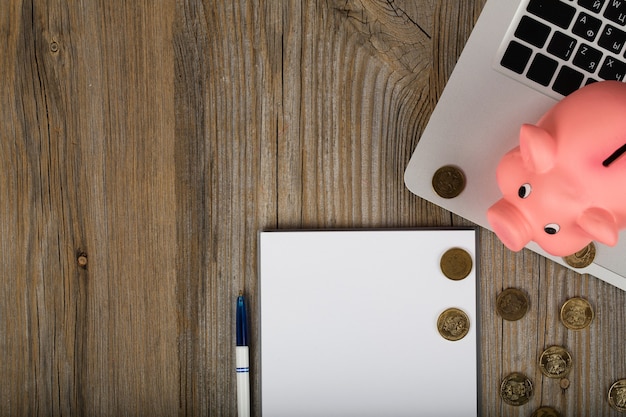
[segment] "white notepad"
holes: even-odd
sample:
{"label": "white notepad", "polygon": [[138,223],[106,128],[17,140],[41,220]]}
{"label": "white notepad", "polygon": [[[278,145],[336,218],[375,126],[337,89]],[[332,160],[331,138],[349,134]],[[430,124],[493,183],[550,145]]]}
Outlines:
{"label": "white notepad", "polygon": [[[453,230],[333,231],[290,231],[262,232],[260,238],[261,403],[263,417],[293,416],[391,416],[464,417],[477,415],[477,392],[476,233],[474,229]],[[437,331],[437,318],[446,308],[460,307],[470,318],[470,332],[460,341],[447,341]],[[439,261],[442,255],[452,247],[462,248],[472,255],[473,267],[469,276],[460,281],[450,280],[442,274]]]}

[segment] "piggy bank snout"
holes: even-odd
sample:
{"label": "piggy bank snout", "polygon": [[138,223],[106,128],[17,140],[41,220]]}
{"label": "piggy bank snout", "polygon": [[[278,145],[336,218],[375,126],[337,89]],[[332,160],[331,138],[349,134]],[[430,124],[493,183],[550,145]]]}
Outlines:
{"label": "piggy bank snout", "polygon": [[515,206],[506,200],[501,199],[489,208],[487,212],[487,218],[493,230],[501,241],[512,251],[520,251],[525,245],[529,243],[532,238],[530,224],[522,212]]}

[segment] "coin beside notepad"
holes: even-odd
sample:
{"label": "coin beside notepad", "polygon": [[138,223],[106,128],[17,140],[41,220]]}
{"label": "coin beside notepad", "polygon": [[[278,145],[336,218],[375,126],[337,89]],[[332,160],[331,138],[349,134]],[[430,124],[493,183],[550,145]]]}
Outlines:
{"label": "coin beside notepad", "polygon": [[529,300],[525,293],[521,290],[516,288],[509,288],[502,291],[498,296],[496,300],[496,312],[504,319],[510,321],[516,321],[525,316],[529,308]]}

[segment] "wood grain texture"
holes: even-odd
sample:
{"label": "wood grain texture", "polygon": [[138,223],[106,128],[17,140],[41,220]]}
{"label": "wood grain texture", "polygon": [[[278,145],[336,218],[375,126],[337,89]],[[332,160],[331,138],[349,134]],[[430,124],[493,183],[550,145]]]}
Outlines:
{"label": "wood grain texture", "polygon": [[[14,1],[1,3],[2,31],[8,41],[2,57],[2,121],[0,202],[2,271],[0,374],[2,378],[0,415],[115,415],[172,414],[178,412],[178,377],[175,281],[175,253],[169,239],[175,232],[176,209],[173,176],[173,60],[169,34],[171,25],[166,3],[138,2],[125,9],[105,1],[68,4],[62,1]],[[86,254],[87,264],[83,269],[77,264],[78,254]]]}
{"label": "wood grain texture", "polygon": [[[410,194],[403,185],[403,172],[485,1],[438,0],[214,1],[205,0],[115,1],[8,0],[0,3],[0,33],[5,43],[0,59],[0,362],[0,416],[43,415],[190,415],[236,416],[233,334],[235,296],[242,290],[248,298],[251,315],[252,400],[254,415],[260,415],[259,337],[257,307],[257,236],[264,229],[373,228],[469,225],[466,221]],[[564,416],[618,414],[607,407],[606,392],[614,380],[626,377],[622,335],[626,329],[624,293],[590,276],[579,276],[528,251],[512,254],[490,232],[481,231],[480,293],[481,409],[482,416],[529,416],[540,404],[556,406]],[[542,350],[553,343],[567,346],[575,357],[570,388],[563,393],[556,381],[543,378],[536,364]],[[589,330],[568,331],[558,320],[559,305],[575,294],[591,300],[597,316]],[[515,408],[502,403],[498,391],[501,379],[511,371],[526,372],[535,382],[535,395],[528,405]],[[531,310],[520,322],[505,322],[495,314],[495,296],[507,287],[523,288],[531,298]]]}

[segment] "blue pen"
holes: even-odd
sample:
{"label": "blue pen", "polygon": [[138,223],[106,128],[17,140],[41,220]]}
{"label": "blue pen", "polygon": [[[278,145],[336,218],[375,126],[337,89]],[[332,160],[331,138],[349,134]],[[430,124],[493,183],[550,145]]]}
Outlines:
{"label": "blue pen", "polygon": [[249,362],[248,333],[247,318],[245,302],[241,292],[237,299],[236,322],[236,365],[237,387],[237,395],[238,417],[249,417],[250,413],[250,400],[249,377]]}

